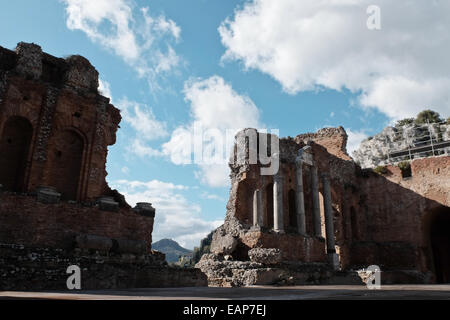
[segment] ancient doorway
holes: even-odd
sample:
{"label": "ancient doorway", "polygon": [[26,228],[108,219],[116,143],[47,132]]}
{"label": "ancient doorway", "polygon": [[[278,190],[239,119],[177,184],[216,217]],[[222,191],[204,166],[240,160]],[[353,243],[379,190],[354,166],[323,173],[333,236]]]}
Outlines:
{"label": "ancient doorway", "polygon": [[295,190],[291,189],[288,194],[289,206],[289,226],[292,231],[296,231],[297,227],[296,200],[295,201],[296,195]]}
{"label": "ancient doorway", "polygon": [[450,283],[450,207],[442,207],[431,214],[430,220],[429,236],[432,253],[436,279],[437,283]]}
{"label": "ancient doorway", "polygon": [[0,141],[0,184],[2,184],[6,190],[8,190],[16,192],[25,191],[25,175],[30,147],[33,131],[32,125],[26,118],[13,116],[7,120],[4,126]]}
{"label": "ancient doorway", "polygon": [[70,130],[65,130],[55,135],[53,147],[50,152],[49,185],[56,188],[61,194],[61,198],[64,200],[78,200],[78,191],[81,172],[84,144],[82,137],[74,131]]}
{"label": "ancient doorway", "polygon": [[267,186],[265,191],[266,197],[266,215],[267,227],[271,229],[273,229],[274,225],[274,198],[273,200],[274,192],[274,186],[272,183]]}

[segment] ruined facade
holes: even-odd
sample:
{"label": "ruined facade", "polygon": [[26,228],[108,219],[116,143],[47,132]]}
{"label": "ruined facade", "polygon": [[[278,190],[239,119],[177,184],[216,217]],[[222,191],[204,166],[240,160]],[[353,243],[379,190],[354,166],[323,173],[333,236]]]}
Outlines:
{"label": "ruined facade", "polygon": [[66,59],[56,58],[42,52],[39,46],[30,44],[20,43],[15,52],[1,48],[0,53],[1,66],[0,97],[1,110],[0,117],[0,152],[2,156],[0,166],[0,180],[4,189],[19,192],[33,191],[40,186],[52,186],[67,200],[83,201],[94,200],[108,192],[105,180],[106,174],[105,168],[107,152],[107,147],[115,143],[117,129],[121,118],[119,110],[110,104],[109,100],[98,93],[98,73],[84,57],[72,56]]}
{"label": "ruined facade", "polygon": [[[164,264],[164,258],[151,250],[152,237],[155,209],[148,203],[141,203],[132,209],[117,191],[111,190],[106,182],[106,162],[108,147],[115,143],[117,130],[121,119],[120,111],[98,92],[98,73],[88,60],[80,56],[71,56],[65,59],[57,58],[45,53],[35,44],[20,43],[14,51],[0,47],[0,250],[2,258],[0,265],[0,288],[18,289],[30,287],[30,280],[36,287],[48,285],[45,289],[65,287],[65,270],[70,262],[74,264],[85,261],[84,277],[91,280],[89,287],[94,288],[140,286],[136,281],[148,285],[159,285],[161,278],[154,277],[157,271],[167,276],[171,271],[159,268]],[[95,280],[98,270],[113,277],[108,284]],[[186,284],[193,285],[204,282],[203,277],[196,273]]]}
{"label": "ruined facade", "polygon": [[215,232],[211,248],[212,253],[204,256],[197,266],[209,276],[210,284],[219,286],[285,283],[305,284],[316,283],[360,283],[356,271],[374,264],[381,267],[384,283],[402,282],[407,283],[450,282],[450,157],[445,156],[416,160],[411,163],[412,177],[403,178],[401,170],[396,167],[388,167],[386,175],[382,176],[370,170],[362,170],[346,153],[347,134],[343,128],[327,128],[318,132],[279,140],[279,153],[271,155],[280,159],[280,169],[275,176],[261,174],[264,165],[259,161],[255,163],[248,160],[254,157],[250,141],[256,136],[261,149],[261,142],[279,138],[259,133],[253,129],[246,129],[236,136],[235,156],[240,152],[246,155],[245,161],[231,161],[232,186],[225,224]]}
{"label": "ruined facade", "polygon": [[88,60],[80,56],[71,56],[65,59],[57,58],[44,53],[38,45],[20,43],[14,52],[0,47],[0,183],[4,192],[0,204],[0,240],[24,244],[53,246],[67,243],[71,235],[85,233],[114,238],[125,238],[146,242],[147,250],[151,249],[151,235],[153,227],[154,211],[132,210],[118,193],[111,190],[106,183],[106,166],[107,148],[115,143],[117,130],[121,119],[120,111],[110,104],[109,99],[98,93],[98,73]]}

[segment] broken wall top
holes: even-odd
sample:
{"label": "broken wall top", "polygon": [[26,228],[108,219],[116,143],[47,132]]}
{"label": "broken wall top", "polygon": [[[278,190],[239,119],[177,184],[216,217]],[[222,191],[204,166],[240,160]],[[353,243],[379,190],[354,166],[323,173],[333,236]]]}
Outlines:
{"label": "broken wall top", "polygon": [[52,56],[42,51],[39,45],[20,42],[14,51],[4,48],[0,46],[0,71],[12,73],[30,80],[45,82],[57,87],[71,88],[81,93],[91,93],[98,94],[99,79],[99,73],[90,63],[87,59],[78,55],[74,55],[70,56],[65,59]]}

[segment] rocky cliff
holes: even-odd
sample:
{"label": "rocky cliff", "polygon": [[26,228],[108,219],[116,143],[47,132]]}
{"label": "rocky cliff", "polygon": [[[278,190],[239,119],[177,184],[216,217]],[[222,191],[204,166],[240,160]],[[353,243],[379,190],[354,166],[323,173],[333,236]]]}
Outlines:
{"label": "rocky cliff", "polygon": [[[416,158],[421,158],[433,156],[433,146],[435,156],[449,153],[450,146],[444,142],[450,142],[450,124],[443,122],[439,123],[420,125],[411,124],[403,126],[387,127],[380,133],[363,141],[358,149],[352,155],[355,161],[363,168],[373,168],[378,166],[382,166]],[[411,149],[411,159],[409,154]]]}

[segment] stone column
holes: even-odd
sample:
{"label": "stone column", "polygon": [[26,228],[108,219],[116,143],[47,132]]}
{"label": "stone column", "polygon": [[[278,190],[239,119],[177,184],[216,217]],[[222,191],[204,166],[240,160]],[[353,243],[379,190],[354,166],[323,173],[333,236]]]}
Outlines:
{"label": "stone column", "polygon": [[278,174],[274,176],[274,198],[273,196],[274,204],[274,230],[277,232],[283,233],[284,232],[284,228],[283,205],[283,180],[282,176]]}
{"label": "stone column", "polygon": [[304,196],[303,173],[303,162],[301,159],[297,159],[296,164],[296,205],[297,223],[298,233],[306,236],[306,229],[305,206]]}
{"label": "stone column", "polygon": [[319,185],[318,170],[316,166],[311,167],[311,181],[312,189],[313,211],[313,216],[314,232],[315,236],[320,237],[322,237],[321,217],[320,206],[319,189]]}
{"label": "stone column", "polygon": [[334,219],[334,215],[332,205],[331,189],[330,178],[328,174],[322,174],[323,187],[324,207],[325,211],[326,233],[327,248],[328,258],[330,263],[336,271],[339,267],[339,261],[336,253],[335,244]]}
{"label": "stone column", "polygon": [[262,199],[262,195],[260,190],[259,189],[254,192],[253,207],[253,226],[256,227],[261,227],[263,226],[263,222]]}

